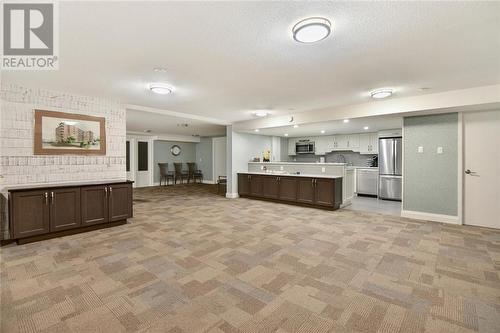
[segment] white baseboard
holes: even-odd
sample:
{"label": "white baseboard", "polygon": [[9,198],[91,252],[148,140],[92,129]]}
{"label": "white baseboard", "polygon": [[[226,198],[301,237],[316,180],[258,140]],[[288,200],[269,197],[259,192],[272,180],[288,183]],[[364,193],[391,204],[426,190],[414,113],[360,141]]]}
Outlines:
{"label": "white baseboard", "polygon": [[203,180],[202,183],[205,184],[213,184],[211,185],[216,184],[216,182],[212,180]]}
{"label": "white baseboard", "polygon": [[352,204],[352,200],[350,199],[346,199],[340,206],[340,208],[344,208]]}
{"label": "white baseboard", "polygon": [[422,212],[403,210],[402,209],[401,214],[402,217],[415,219],[431,221],[444,223],[455,224],[460,224],[460,221],[458,216],[445,215],[441,214],[437,214]]}
{"label": "white baseboard", "polygon": [[226,198],[235,199],[235,198],[239,198],[239,194],[237,193],[226,193]]}

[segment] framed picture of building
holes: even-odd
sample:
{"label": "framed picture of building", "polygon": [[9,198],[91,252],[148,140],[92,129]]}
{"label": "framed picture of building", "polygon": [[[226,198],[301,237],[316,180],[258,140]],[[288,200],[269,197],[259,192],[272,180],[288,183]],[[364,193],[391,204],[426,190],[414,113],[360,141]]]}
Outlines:
{"label": "framed picture of building", "polygon": [[34,155],[56,155],[69,154],[92,155],[106,155],[106,149],[105,118],[77,114],[40,110],[35,110],[35,120]]}

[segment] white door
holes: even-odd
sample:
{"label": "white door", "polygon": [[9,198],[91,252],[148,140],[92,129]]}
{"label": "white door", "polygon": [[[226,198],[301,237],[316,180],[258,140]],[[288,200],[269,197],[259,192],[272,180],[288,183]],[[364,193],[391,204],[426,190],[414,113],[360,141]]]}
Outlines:
{"label": "white door", "polygon": [[136,169],[135,167],[136,172],[135,183],[136,187],[143,187],[152,185],[150,180],[151,176],[151,171],[154,167],[151,165],[151,152],[152,150],[150,146],[152,142],[148,140],[144,140],[138,139],[136,142],[136,152],[135,157]]}
{"label": "white door", "polygon": [[213,138],[213,157],[214,165],[213,163],[214,171],[214,182],[217,182],[219,176],[226,176],[226,137],[219,138]]}
{"label": "white door", "polygon": [[464,224],[482,226],[494,228],[500,228],[500,111],[488,111],[486,112],[471,112],[463,114],[464,128]]}

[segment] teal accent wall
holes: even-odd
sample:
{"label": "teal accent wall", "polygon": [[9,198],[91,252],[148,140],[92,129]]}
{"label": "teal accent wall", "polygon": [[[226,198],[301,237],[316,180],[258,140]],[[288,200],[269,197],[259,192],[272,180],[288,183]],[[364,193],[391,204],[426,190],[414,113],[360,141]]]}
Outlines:
{"label": "teal accent wall", "polygon": [[[404,117],[404,165],[403,176],[404,180],[403,195],[403,210],[457,216],[458,210],[458,113],[423,116]],[[437,154],[437,147],[443,147],[443,154]],[[417,153],[419,145],[425,149],[423,153]]]}
{"label": "teal accent wall", "polygon": [[202,171],[204,178],[204,180],[211,181],[213,180],[213,164],[212,137],[200,137],[200,142],[196,144],[196,153],[197,163],[198,169]]}
{"label": "teal accent wall", "polygon": [[[186,162],[196,162],[196,147],[197,143],[183,142],[168,141],[164,141],[156,140],[154,143],[154,164],[153,168],[154,174],[154,183],[159,182],[160,178],[160,175],[158,163],[168,163],[169,171],[175,171],[173,164],[179,162],[183,163],[183,168],[187,170]],[[181,147],[181,153],[178,157],[171,154],[170,150],[173,145],[177,145]]]}

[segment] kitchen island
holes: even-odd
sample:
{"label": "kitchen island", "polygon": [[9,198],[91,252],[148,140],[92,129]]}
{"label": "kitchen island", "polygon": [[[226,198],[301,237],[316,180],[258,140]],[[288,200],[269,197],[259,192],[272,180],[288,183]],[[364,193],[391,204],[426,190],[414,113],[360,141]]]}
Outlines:
{"label": "kitchen island", "polygon": [[240,197],[247,197],[251,198],[278,201],[285,203],[310,206],[334,210],[339,208],[342,203],[342,177],[333,175],[288,174],[276,172],[248,172],[244,173],[238,173],[238,192]]}
{"label": "kitchen island", "polygon": [[342,196],[341,207],[343,207],[351,204],[351,200],[354,196],[355,184],[355,169],[349,166],[345,163],[317,163],[295,162],[248,162],[248,172],[261,172],[280,173],[289,175],[293,175],[298,173],[302,175],[308,175],[312,177],[322,178],[327,177],[338,177],[342,178]]}

